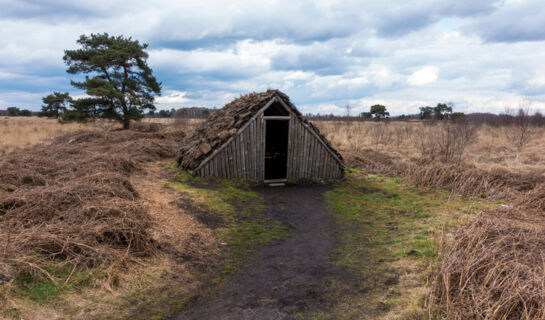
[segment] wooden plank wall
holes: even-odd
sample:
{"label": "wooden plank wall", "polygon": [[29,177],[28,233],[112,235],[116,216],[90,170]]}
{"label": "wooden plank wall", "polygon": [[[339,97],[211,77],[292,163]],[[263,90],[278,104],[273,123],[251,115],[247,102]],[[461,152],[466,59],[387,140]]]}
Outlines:
{"label": "wooden plank wall", "polygon": [[[235,137],[230,143],[221,150],[207,163],[200,168],[196,175],[203,176],[214,176],[226,178],[240,178],[249,180],[264,181],[265,125],[265,121],[261,115],[254,119],[246,129]],[[333,179],[342,177],[343,168],[315,135],[300,121],[292,114],[290,120],[289,130],[288,163],[288,179],[314,178],[319,179]]]}
{"label": "wooden plank wall", "polygon": [[321,141],[300,121],[293,115],[291,115],[290,124],[289,144],[288,153],[288,179],[314,178],[325,179],[333,179],[342,177],[343,168],[333,157],[333,156]]}
{"label": "wooden plank wall", "polygon": [[258,116],[248,125],[244,131],[239,134],[227,145],[221,150],[207,163],[200,168],[196,175],[205,177],[212,176],[227,178],[239,178],[249,180],[264,181],[264,148],[265,124],[263,118]]}

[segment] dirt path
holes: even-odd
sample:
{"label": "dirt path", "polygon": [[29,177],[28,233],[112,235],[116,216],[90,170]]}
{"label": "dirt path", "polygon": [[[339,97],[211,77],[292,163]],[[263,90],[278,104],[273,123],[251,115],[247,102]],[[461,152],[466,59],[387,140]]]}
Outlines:
{"label": "dirt path", "polygon": [[295,319],[296,313],[323,309],[322,297],[324,290],[323,281],[329,272],[329,253],[334,248],[335,226],[326,208],[323,196],[326,187],[297,186],[280,188],[261,188],[256,190],[263,194],[267,203],[267,215],[292,228],[291,236],[283,241],[266,246],[248,262],[247,266],[235,275],[220,292],[208,300],[199,299],[187,310],[173,318],[176,319]]}

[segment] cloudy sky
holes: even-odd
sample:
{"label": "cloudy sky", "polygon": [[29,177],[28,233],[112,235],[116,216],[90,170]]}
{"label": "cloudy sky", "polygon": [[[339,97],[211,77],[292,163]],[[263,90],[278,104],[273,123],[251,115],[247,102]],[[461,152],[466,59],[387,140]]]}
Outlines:
{"label": "cloudy sky", "polygon": [[339,1],[327,0],[263,0],[259,1],[187,0],[124,1],[108,0],[81,1],[65,0],[0,0],[0,109],[13,106],[38,110],[43,96],[55,91],[68,91],[75,95],[82,94],[71,88],[62,58],[64,49],[74,49],[79,35],[106,32],[112,35],[125,35],[149,44],[149,63],[163,86],[163,96],[157,99],[159,109],[186,106],[221,106],[241,94],[275,88],[284,91],[303,112],[324,113],[342,113],[345,105],[350,104],[355,112],[365,111],[374,103],[384,103],[393,114],[416,113],[419,106],[454,101],[455,110],[465,112],[502,112],[507,107],[516,108],[522,100],[532,101],[535,109],[545,110],[545,0],[416,0],[412,1],[368,0]]}

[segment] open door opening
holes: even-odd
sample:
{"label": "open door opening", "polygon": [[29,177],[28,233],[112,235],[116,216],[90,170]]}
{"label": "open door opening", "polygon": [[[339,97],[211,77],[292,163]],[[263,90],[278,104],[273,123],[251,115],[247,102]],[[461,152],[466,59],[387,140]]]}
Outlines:
{"label": "open door opening", "polygon": [[266,130],[265,153],[265,180],[278,180],[287,179],[287,164],[289,128],[289,120],[266,120]]}

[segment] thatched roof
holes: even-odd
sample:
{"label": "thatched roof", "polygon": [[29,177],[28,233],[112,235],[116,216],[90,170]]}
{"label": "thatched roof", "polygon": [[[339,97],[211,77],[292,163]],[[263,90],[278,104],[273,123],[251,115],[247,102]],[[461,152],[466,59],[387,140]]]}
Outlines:
{"label": "thatched roof", "polygon": [[233,136],[257,113],[272,99],[276,96],[289,106],[299,119],[309,125],[342,161],[341,156],[319,132],[319,130],[306,120],[290,101],[287,95],[278,90],[272,90],[270,89],[265,92],[247,94],[225,105],[222,109],[212,112],[206,121],[200,124],[194,132],[183,140],[177,152],[177,157],[179,165],[182,169],[193,170],[204,160]]}

